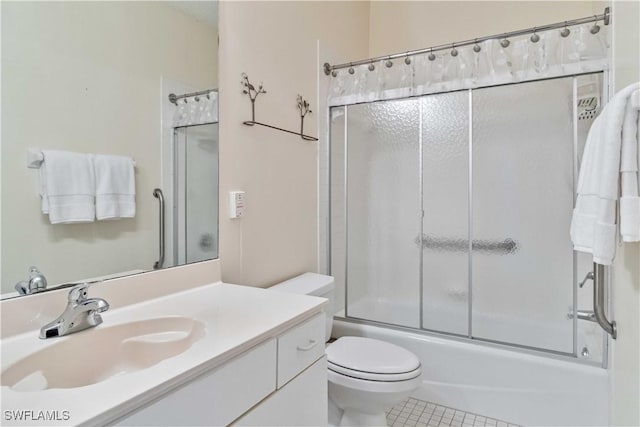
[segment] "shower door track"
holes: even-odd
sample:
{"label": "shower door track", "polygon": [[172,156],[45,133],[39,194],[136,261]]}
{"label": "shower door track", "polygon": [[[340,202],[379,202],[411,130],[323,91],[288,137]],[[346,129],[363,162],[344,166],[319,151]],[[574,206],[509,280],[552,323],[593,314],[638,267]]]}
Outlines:
{"label": "shower door track", "polygon": [[346,317],[334,315],[334,319],[350,323],[381,327],[424,336],[442,338],[468,344],[477,345],[520,353],[566,361],[594,367],[607,368],[604,357],[602,363],[592,361],[575,357],[572,353],[562,352],[554,350],[522,345],[476,337],[469,337],[465,334],[459,334],[423,328],[417,328],[348,316]]}

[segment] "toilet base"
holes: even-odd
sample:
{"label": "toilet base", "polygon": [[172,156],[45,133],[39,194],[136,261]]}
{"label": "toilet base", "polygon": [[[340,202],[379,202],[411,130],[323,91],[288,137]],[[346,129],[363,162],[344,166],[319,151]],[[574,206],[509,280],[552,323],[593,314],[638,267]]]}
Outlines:
{"label": "toilet base", "polygon": [[339,426],[342,427],[378,427],[387,426],[386,415],[384,411],[376,414],[360,412],[352,409],[348,409],[343,411]]}
{"label": "toilet base", "polygon": [[385,411],[409,396],[420,385],[420,377],[405,381],[395,382],[374,382],[347,377],[329,370],[328,374],[329,380],[328,388],[329,398],[329,420],[332,425],[336,424],[340,426],[387,426],[386,415]]}
{"label": "toilet base", "polygon": [[343,411],[330,397],[328,400],[328,427],[338,427],[343,413]]}
{"label": "toilet base", "polygon": [[353,427],[358,426],[387,426],[386,417],[386,413],[365,413],[355,410],[347,410],[346,412],[339,407],[333,400],[328,399],[329,408],[328,421],[329,427],[342,427],[349,426]]}

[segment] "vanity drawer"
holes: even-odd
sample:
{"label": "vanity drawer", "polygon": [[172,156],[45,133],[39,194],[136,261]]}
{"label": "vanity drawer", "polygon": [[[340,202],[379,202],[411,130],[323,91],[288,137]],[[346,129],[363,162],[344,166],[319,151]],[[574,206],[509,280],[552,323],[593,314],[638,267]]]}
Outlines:
{"label": "vanity drawer", "polygon": [[277,387],[280,388],[302,371],[323,356],[325,351],[325,313],[320,313],[304,323],[287,332],[278,338],[278,354]]}

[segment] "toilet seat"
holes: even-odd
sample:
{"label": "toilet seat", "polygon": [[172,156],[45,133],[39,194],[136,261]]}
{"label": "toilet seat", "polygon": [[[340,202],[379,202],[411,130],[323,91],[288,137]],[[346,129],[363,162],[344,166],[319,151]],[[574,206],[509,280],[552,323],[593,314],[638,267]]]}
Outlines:
{"label": "toilet seat", "polygon": [[326,352],[329,370],[337,374],[361,380],[385,382],[394,382],[411,380],[420,376],[421,372],[420,362],[414,354],[401,347],[385,342],[373,339],[361,337],[342,337],[327,347]]}
{"label": "toilet seat", "polygon": [[333,387],[338,386],[346,389],[365,392],[382,393],[403,393],[414,390],[420,385],[421,381],[420,376],[408,380],[398,381],[374,381],[352,377],[335,372],[331,370],[327,370],[329,387]]}
{"label": "toilet seat", "polygon": [[391,374],[366,372],[351,369],[329,362],[328,362],[327,366],[329,370],[341,375],[364,380],[386,382],[393,382],[409,380],[420,376],[421,372],[421,368],[408,372],[395,374]]}

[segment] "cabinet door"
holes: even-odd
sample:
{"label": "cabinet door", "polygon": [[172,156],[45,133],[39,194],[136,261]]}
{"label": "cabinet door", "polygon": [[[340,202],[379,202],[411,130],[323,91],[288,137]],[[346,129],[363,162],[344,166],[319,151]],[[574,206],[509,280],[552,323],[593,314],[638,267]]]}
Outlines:
{"label": "cabinet door", "polygon": [[210,426],[227,425],[276,389],[276,341],[273,339],[239,356],[199,378],[160,398],[132,415],[125,418],[116,423],[117,426]]}
{"label": "cabinet door", "polygon": [[326,426],[328,422],[327,367],[325,356],[316,362],[275,393],[270,396],[234,423],[233,426]]}

